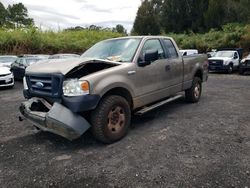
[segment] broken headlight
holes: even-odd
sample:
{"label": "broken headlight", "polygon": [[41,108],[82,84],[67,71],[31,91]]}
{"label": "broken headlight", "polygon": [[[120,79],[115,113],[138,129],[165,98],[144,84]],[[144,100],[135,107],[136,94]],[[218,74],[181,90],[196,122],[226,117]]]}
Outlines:
{"label": "broken headlight", "polygon": [[85,95],[89,94],[89,83],[86,81],[81,81],[77,79],[70,79],[63,82],[63,92],[64,96],[78,96]]}

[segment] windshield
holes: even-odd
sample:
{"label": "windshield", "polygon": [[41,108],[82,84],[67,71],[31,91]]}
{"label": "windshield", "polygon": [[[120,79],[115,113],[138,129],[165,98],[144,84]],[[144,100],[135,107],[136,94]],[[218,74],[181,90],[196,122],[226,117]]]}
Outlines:
{"label": "windshield", "polygon": [[27,64],[30,65],[31,65],[36,62],[42,59],[26,59]]}
{"label": "windshield", "polygon": [[118,39],[103,41],[98,43],[92,47],[84,53],[83,53],[81,57],[95,59],[101,59],[119,62],[131,62],[133,58],[140,43],[141,39],[135,39],[129,38],[131,39]]}
{"label": "windshield", "polygon": [[67,59],[74,58],[78,58],[81,56],[74,54],[61,54],[59,55],[53,55],[48,58],[51,59]]}
{"label": "windshield", "polygon": [[234,56],[234,52],[230,51],[220,51],[216,52],[216,53],[214,57],[230,57],[230,58]]}
{"label": "windshield", "polygon": [[0,63],[14,62],[17,58],[13,57],[0,57]]}

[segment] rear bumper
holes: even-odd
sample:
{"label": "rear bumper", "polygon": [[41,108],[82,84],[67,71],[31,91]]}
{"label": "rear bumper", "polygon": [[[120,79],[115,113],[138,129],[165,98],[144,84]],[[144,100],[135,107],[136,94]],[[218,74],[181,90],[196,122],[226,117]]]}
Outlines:
{"label": "rear bumper", "polygon": [[21,114],[39,128],[44,131],[50,132],[61,136],[69,140],[73,140],[78,138],[85,132],[90,128],[90,125],[83,117],[76,113],[73,113],[72,111],[60,104],[55,102],[53,106],[49,104],[43,99],[36,98],[32,98],[27,101],[21,103],[20,110]]}

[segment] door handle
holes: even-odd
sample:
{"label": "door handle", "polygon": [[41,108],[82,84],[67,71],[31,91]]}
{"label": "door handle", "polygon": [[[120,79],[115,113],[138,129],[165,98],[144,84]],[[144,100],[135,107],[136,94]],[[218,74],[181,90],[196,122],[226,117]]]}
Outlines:
{"label": "door handle", "polygon": [[170,65],[166,65],[165,67],[165,71],[170,71],[171,67]]}

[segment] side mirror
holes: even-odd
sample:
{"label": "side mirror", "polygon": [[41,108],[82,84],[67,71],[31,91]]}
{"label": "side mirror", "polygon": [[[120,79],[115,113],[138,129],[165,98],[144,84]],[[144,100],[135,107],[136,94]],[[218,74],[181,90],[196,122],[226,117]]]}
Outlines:
{"label": "side mirror", "polygon": [[138,62],[138,65],[142,67],[146,66],[152,64],[150,63],[159,59],[158,52],[158,50],[147,50],[144,55],[143,60]]}

